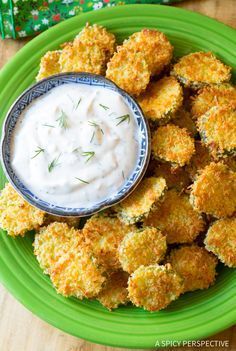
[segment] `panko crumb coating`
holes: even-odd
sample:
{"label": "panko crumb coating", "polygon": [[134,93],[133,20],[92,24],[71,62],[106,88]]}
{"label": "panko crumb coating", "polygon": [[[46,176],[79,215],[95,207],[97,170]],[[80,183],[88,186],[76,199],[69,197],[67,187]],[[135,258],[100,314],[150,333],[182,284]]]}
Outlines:
{"label": "panko crumb coating", "polygon": [[138,101],[146,117],[151,121],[155,123],[161,124],[166,123],[173,117],[182,104],[183,100],[183,92],[182,88],[178,82],[174,77],[165,77],[160,80],[155,82],[151,82],[148,86],[146,90],[143,94],[139,96]]}
{"label": "panko crumb coating", "polygon": [[200,135],[202,140],[206,145],[209,149],[212,155],[216,159],[223,156],[232,155],[236,155],[236,109],[232,109],[228,107],[214,107],[211,108],[208,112],[198,118],[197,124]]}
{"label": "panko crumb coating", "polygon": [[37,77],[36,76],[36,81],[39,81],[47,77],[60,73],[61,69],[60,67],[59,60],[61,54],[61,50],[56,50],[58,51],[49,51],[41,58],[39,71]]}
{"label": "panko crumb coating", "polygon": [[39,232],[35,235],[35,239],[33,244],[34,248],[34,253],[41,267],[44,271],[47,275],[58,260],[66,254],[72,246],[78,247],[77,246],[83,243],[82,231],[70,227],[65,223],[54,222],[49,225],[41,228]]}
{"label": "panko crumb coating", "polygon": [[80,223],[80,218],[78,217],[67,217],[59,216],[48,214],[46,214],[45,219],[43,225],[46,226],[54,222],[66,223],[70,227],[78,228]]}
{"label": "panko crumb coating", "polygon": [[111,270],[119,269],[121,266],[118,257],[118,247],[125,235],[131,231],[135,230],[135,226],[127,225],[123,224],[118,218],[97,214],[99,215],[93,215],[86,223],[83,229],[83,234],[86,243],[93,255],[97,260],[99,264],[107,270]]}
{"label": "panko crumb coating", "polygon": [[199,141],[195,141],[195,153],[191,159],[190,163],[186,166],[186,169],[190,176],[193,181],[195,180],[201,169],[202,169],[213,161],[213,159],[207,147]]}
{"label": "panko crumb coating", "polygon": [[131,273],[141,266],[146,266],[158,263],[163,260],[167,249],[166,238],[158,229],[151,227],[145,227],[129,233],[124,237],[119,247],[119,259],[123,270],[129,273]]}
{"label": "panko crumb coating", "polygon": [[173,301],[177,299],[183,290],[183,284],[182,279],[172,268],[170,264],[163,266],[156,264],[155,265],[145,266],[141,266],[129,277],[128,285],[129,297],[133,304],[138,307],[142,307],[146,310],[151,311],[157,311],[165,308]]}
{"label": "panko crumb coating", "polygon": [[175,76],[184,86],[189,87],[194,89],[198,89],[208,84],[218,84],[230,81],[231,75],[231,67],[224,65],[221,61],[217,59],[213,53],[209,52],[195,52],[182,57],[174,66],[171,74]]}
{"label": "panko crumb coating", "polygon": [[195,119],[206,113],[210,109],[215,106],[231,106],[236,109],[236,89],[233,85],[227,84],[211,85],[207,86],[200,90],[198,94],[193,98],[191,112],[192,115]]}
{"label": "panko crumb coating", "polygon": [[160,163],[154,167],[154,176],[158,177],[162,177],[166,180],[167,188],[170,189],[174,188],[179,191],[181,191],[185,189],[191,184],[191,180],[188,173],[182,168],[174,169],[172,169],[171,165],[167,163]]}
{"label": "panko crumb coating", "polygon": [[236,268],[236,218],[230,218],[228,219],[224,219],[218,220],[210,227],[208,231],[204,242],[207,250],[213,252],[219,259],[222,262],[229,267]]}
{"label": "panko crumb coating", "polygon": [[182,128],[172,124],[167,124],[169,125],[159,127],[153,134],[152,139],[152,149],[153,155],[156,159],[160,159],[162,161],[170,162],[173,168],[181,167],[188,164],[195,151],[194,142],[193,138],[191,138],[186,129]]}
{"label": "panko crumb coating", "polygon": [[202,212],[213,216],[217,218],[228,217],[232,216],[236,210],[236,173],[229,169],[225,164],[221,163],[216,163],[212,162],[203,169],[193,184],[191,192],[190,199],[192,205],[198,212]]}
{"label": "panko crumb coating", "polygon": [[166,182],[164,178],[160,177],[152,177],[148,178],[145,178],[138,186],[131,195],[126,198],[126,199],[116,206],[117,213],[120,220],[126,224],[132,224],[140,221],[147,217],[150,212],[154,209],[157,202],[161,200],[163,196],[166,189]]}
{"label": "panko crumb coating", "polygon": [[16,236],[24,236],[28,231],[33,230],[37,230],[42,224],[46,213],[32,206],[21,197],[8,182],[4,188],[1,192],[0,199],[0,224],[3,229],[7,231],[8,235],[15,237]]}
{"label": "panko crumb coating", "polygon": [[120,48],[113,56],[107,65],[106,78],[110,79],[115,83],[121,88],[125,90],[132,95],[137,96],[145,90],[149,82],[150,78],[150,70],[147,63],[145,56],[142,52],[138,52],[130,51],[123,47]]}
{"label": "panko crumb coating", "polygon": [[229,167],[232,171],[236,172],[236,156],[231,156],[229,157],[223,158],[221,161]]}
{"label": "panko crumb coating", "polygon": [[109,310],[111,310],[117,308],[118,306],[127,304],[129,302],[128,293],[127,286],[128,288],[128,280],[129,276],[126,272],[120,271],[115,271],[117,272],[112,272],[107,279],[104,285],[104,286],[100,292],[97,297],[97,300],[105,307]]}
{"label": "panko crumb coating", "polygon": [[194,291],[200,289],[206,289],[215,283],[216,272],[217,258],[202,247],[197,246],[195,243],[189,246],[185,245],[178,248],[172,250],[168,259],[168,261],[176,272],[183,278],[184,288],[183,292]]}
{"label": "panko crumb coating", "polygon": [[123,45],[126,49],[137,52],[141,52],[144,54],[151,72],[151,75],[157,75],[162,71],[165,66],[169,65],[173,55],[173,47],[164,33],[154,30],[148,29],[144,29],[139,32],[132,34],[128,39],[124,41]]}
{"label": "panko crumb coating", "polygon": [[175,189],[167,191],[167,192],[162,203],[158,206],[156,210],[151,213],[145,221],[145,225],[152,226],[160,229],[163,234],[166,235],[166,239],[168,244],[179,243],[190,243],[194,241],[199,234],[203,231],[205,227],[205,223],[202,217],[194,210],[189,202],[189,198],[188,195],[178,193]]}
{"label": "panko crumb coating", "polygon": [[172,119],[172,123],[180,127],[181,128],[185,128],[192,137],[195,137],[197,133],[197,128],[189,112],[183,109],[180,109],[176,114],[173,120]]}

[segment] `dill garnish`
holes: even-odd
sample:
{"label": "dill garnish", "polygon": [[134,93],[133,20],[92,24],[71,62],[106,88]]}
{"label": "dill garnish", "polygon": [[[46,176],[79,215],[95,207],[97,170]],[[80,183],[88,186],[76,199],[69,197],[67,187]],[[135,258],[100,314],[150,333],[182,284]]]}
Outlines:
{"label": "dill garnish", "polygon": [[100,106],[105,110],[109,110],[109,107],[102,104],[99,104],[99,106]]}
{"label": "dill garnish", "polygon": [[89,152],[84,152],[83,151],[82,156],[88,157],[87,158],[86,162],[88,162],[93,156],[94,158],[95,152],[91,151]]}
{"label": "dill garnish", "polygon": [[94,131],[90,140],[90,144],[93,140],[95,135],[95,133]]}
{"label": "dill garnish", "polygon": [[90,183],[80,178],[76,177],[74,178],[76,179],[83,183],[88,184]]}
{"label": "dill garnish", "polygon": [[42,126],[53,128],[55,128],[55,126],[47,124],[42,124]]}
{"label": "dill garnish", "polygon": [[123,115],[116,118],[117,119],[121,120],[115,125],[117,126],[127,120],[129,124],[130,122],[130,115],[128,114],[124,115]]}
{"label": "dill garnish", "polygon": [[48,166],[48,171],[51,172],[55,167],[59,165],[58,161],[61,155],[61,154],[51,162]]}
{"label": "dill garnish", "polygon": [[80,98],[77,103],[76,107],[75,108],[76,111],[77,109],[80,104],[82,99]]}
{"label": "dill garnish", "polygon": [[116,115],[116,113],[115,112],[111,112],[109,115],[109,116]]}
{"label": "dill garnish", "polygon": [[104,134],[104,131],[103,130],[96,122],[92,121],[88,121],[88,123],[89,125],[100,129],[101,133]]}
{"label": "dill garnish", "polygon": [[122,171],[122,176],[125,181],[125,177],[123,169]]}
{"label": "dill garnish", "polygon": [[55,121],[58,121],[60,127],[64,129],[67,129],[68,127],[68,118],[64,111],[62,109],[60,117]]}
{"label": "dill garnish", "polygon": [[32,157],[30,158],[32,159],[38,156],[40,153],[45,151],[46,150],[40,147],[39,147],[34,151],[35,153],[36,154]]}

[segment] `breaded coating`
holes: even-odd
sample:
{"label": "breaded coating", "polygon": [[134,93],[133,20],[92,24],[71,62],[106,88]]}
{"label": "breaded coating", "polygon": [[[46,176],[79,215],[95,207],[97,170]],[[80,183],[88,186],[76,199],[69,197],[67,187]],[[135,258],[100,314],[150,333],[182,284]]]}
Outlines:
{"label": "breaded coating", "polygon": [[181,167],[188,163],[195,152],[194,141],[189,135],[186,129],[176,126],[172,124],[167,124],[169,125],[159,127],[153,134],[152,139],[152,150],[154,157],[163,161],[171,162],[173,168]]}
{"label": "breaded coating", "polygon": [[46,226],[54,222],[66,223],[70,227],[78,228],[80,223],[80,218],[78,217],[67,217],[59,216],[48,214],[46,214],[45,219],[43,225]]}
{"label": "breaded coating", "polygon": [[160,73],[163,69],[163,68],[169,64],[172,58],[173,52],[173,47],[167,38],[163,33],[156,30],[144,29],[139,32],[132,34],[128,39],[124,41],[123,46],[130,51],[141,52],[145,55],[148,65],[152,75],[156,75]]}
{"label": "breaded coating", "polygon": [[170,264],[163,266],[156,264],[155,265],[145,266],[141,266],[129,277],[128,285],[129,297],[133,304],[139,307],[143,307],[145,310],[152,311],[157,311],[166,308],[172,301],[177,299],[183,290],[183,284],[182,279],[172,268]]}
{"label": "breaded coating", "polygon": [[179,191],[183,190],[189,186],[191,182],[189,175],[183,168],[173,169],[175,170],[172,169],[170,164],[166,163],[160,163],[155,167],[154,172],[154,176],[158,177],[162,177],[166,180],[167,188],[169,189],[174,188]]}
{"label": "breaded coating", "polygon": [[178,82],[174,77],[165,77],[160,80],[155,82],[151,82],[148,86],[146,90],[143,94],[139,96],[138,101],[144,113],[148,119],[159,124],[162,124],[167,122],[171,119],[182,104],[183,98],[183,92],[182,88]]}
{"label": "breaded coating", "polygon": [[194,98],[192,102],[192,107],[191,112],[194,118],[197,118],[206,113],[210,109],[215,106],[221,106],[225,105],[228,106],[232,106],[232,108],[236,108],[236,88],[229,84],[221,84],[217,85],[213,85],[207,86],[200,90],[198,94]]}
{"label": "breaded coating", "polygon": [[78,40],[87,46],[98,45],[105,53],[107,63],[115,51],[116,45],[116,39],[114,35],[106,30],[106,28],[96,24],[90,26],[88,23],[86,25],[76,38],[75,41]]}
{"label": "breaded coating", "polygon": [[33,246],[34,246],[34,253],[38,260],[41,268],[44,270],[44,273],[48,274],[57,261],[68,252],[71,247],[76,247],[83,243],[83,239],[82,232],[70,227],[65,223],[54,222],[40,229],[39,233],[36,234]]}
{"label": "breaded coating", "polygon": [[119,247],[119,259],[123,270],[129,273],[133,272],[142,265],[147,266],[153,264],[158,263],[163,260],[167,249],[166,238],[159,230],[153,227],[144,227],[144,228],[128,233],[124,238],[121,243]]}
{"label": "breaded coating", "polygon": [[121,88],[127,91],[129,94],[137,96],[146,89],[150,79],[150,71],[147,62],[143,53],[141,52],[137,52],[129,51],[122,46],[113,56],[110,61],[107,65],[106,78],[110,79],[115,83]]}
{"label": "breaded coating", "polygon": [[41,58],[39,71],[37,77],[36,76],[36,81],[39,81],[47,77],[60,73],[61,69],[60,68],[59,59],[61,54],[61,50],[56,50],[58,51],[49,51]]}
{"label": "breaded coating", "polygon": [[120,305],[124,305],[128,303],[129,302],[128,295],[128,289],[127,291],[128,281],[129,276],[126,272],[120,271],[116,271],[118,272],[113,272],[111,273],[106,281],[104,286],[99,294],[97,298],[100,303],[109,310],[115,309],[116,308]]}
{"label": "breaded coating", "polygon": [[226,266],[236,268],[236,218],[231,218],[225,219],[218,220],[210,227],[208,231],[204,242],[207,250],[212,252],[218,257],[220,261],[224,263]]}
{"label": "breaded coating", "polygon": [[102,266],[107,270],[112,269],[112,270],[119,269],[121,266],[118,257],[118,247],[125,235],[131,231],[135,230],[135,227],[123,224],[118,218],[106,216],[106,215],[99,214],[97,215],[93,215],[86,223],[83,229],[83,235],[85,239],[86,243],[93,255],[97,259],[98,263]]}
{"label": "breaded coating", "polygon": [[236,155],[236,109],[232,109],[228,107],[215,106],[203,115],[198,118],[197,124],[200,135],[202,140],[206,145],[209,149],[213,157],[217,159],[218,158],[227,155]]}
{"label": "breaded coating", "polygon": [[0,222],[1,228],[7,231],[8,235],[15,237],[16,236],[24,236],[27,231],[38,229],[40,225],[42,225],[46,213],[32,206],[21,197],[8,182],[4,188],[1,192],[0,199]]}
{"label": "breaded coating", "polygon": [[193,182],[190,198],[191,203],[196,210],[213,216],[217,218],[230,217],[236,210],[236,173],[229,169],[225,164],[221,163],[216,163],[212,162],[202,170],[194,183]]}
{"label": "breaded coating", "polygon": [[213,255],[209,253],[202,247],[197,246],[195,243],[189,246],[185,245],[171,251],[168,261],[176,272],[183,278],[184,288],[183,292],[194,291],[200,289],[206,289],[210,287],[215,281],[216,272],[217,258]]}
{"label": "breaded coating", "polygon": [[174,120],[173,118],[172,123],[180,127],[181,128],[185,128],[192,137],[196,136],[197,132],[197,128],[189,112],[183,109],[180,109],[176,114]]}
{"label": "breaded coating", "polygon": [[163,196],[166,189],[166,182],[164,178],[160,177],[151,177],[149,178],[145,178],[134,191],[132,194],[119,204],[116,207],[119,219],[126,224],[132,224],[140,221],[147,217],[149,213],[153,210],[157,202],[161,200]]}
{"label": "breaded coating", "polygon": [[101,46],[94,44],[89,46],[78,40],[74,40],[73,45],[70,44],[64,47],[61,53],[59,60],[60,65],[61,69],[61,72],[85,72],[97,74],[104,74],[106,63],[106,54],[104,50],[99,47]]}
{"label": "breaded coating", "polygon": [[201,231],[202,232],[204,229],[205,225],[204,221],[200,215],[194,210],[190,204],[188,195],[178,193],[175,189],[167,191],[163,201],[156,210],[152,212],[146,220],[144,225],[148,225],[159,228],[165,236],[168,244],[179,243],[190,243],[194,241]]}
{"label": "breaded coating", "polygon": [[236,172],[236,156],[231,156],[229,157],[223,158],[222,161],[225,165],[226,164],[232,171]]}
{"label": "breaded coating", "polygon": [[190,163],[186,166],[186,170],[187,170],[190,176],[193,181],[197,178],[196,177],[200,171],[202,169],[213,161],[213,159],[207,147],[199,141],[195,141],[195,153],[191,159]]}
{"label": "breaded coating", "polygon": [[195,52],[182,57],[179,61],[175,64],[171,73],[182,83],[187,87],[190,87],[194,89],[198,89],[208,84],[218,84],[230,81],[231,75],[231,67],[224,65],[221,61],[217,59],[213,53],[209,52]]}

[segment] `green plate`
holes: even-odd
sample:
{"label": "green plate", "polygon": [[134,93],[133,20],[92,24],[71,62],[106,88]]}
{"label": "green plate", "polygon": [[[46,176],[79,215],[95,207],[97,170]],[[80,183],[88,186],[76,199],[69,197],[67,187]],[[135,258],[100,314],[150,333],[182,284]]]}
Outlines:
{"label": "green plate", "polygon": [[[10,292],[31,311],[44,320],[62,330],[76,336],[98,343],[114,346],[134,348],[152,348],[163,340],[177,340],[196,339],[206,337],[234,324],[236,320],[236,271],[220,266],[216,284],[211,288],[205,291],[198,291],[184,295],[165,310],[155,313],[150,313],[132,306],[122,307],[111,313],[104,308],[96,301],[80,301],[73,298],[64,298],[56,293],[51,284],[48,277],[43,274],[33,254],[32,247],[32,235],[24,238],[13,239],[2,232],[0,236],[0,279]],[[231,66],[236,74],[236,59],[235,55],[236,41],[236,31],[218,22],[198,14],[171,7],[152,5],[134,5],[112,8],[88,13],[64,22],[47,31],[31,41],[5,66],[0,75],[0,98],[1,104],[0,117],[2,123],[9,107],[19,94],[33,82],[37,72],[40,58],[46,51],[58,48],[60,44],[73,38],[87,22],[101,24],[116,34],[119,41],[144,27],[156,28],[166,33],[175,47],[175,56],[183,55],[196,50],[211,50]],[[5,182],[5,177],[1,171],[1,187]]]}

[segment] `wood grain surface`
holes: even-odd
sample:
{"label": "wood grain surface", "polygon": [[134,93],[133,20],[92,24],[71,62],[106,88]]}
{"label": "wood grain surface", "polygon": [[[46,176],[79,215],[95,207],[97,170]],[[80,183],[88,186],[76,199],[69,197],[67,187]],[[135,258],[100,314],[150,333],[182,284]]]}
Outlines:
{"label": "wood grain surface", "polygon": [[[122,349],[108,347],[93,344],[66,334],[42,321],[27,310],[7,292],[5,288],[0,285],[0,351],[94,351],[118,351]],[[177,6],[198,12],[214,18],[236,28],[236,0],[189,0],[177,5]],[[229,346],[225,349],[216,347],[210,348],[181,348],[169,349],[169,351],[173,350],[204,351],[236,351],[236,326],[228,329],[210,338],[210,340],[229,340]],[[17,41],[11,40],[0,41],[0,69],[28,40],[19,40]]]}

